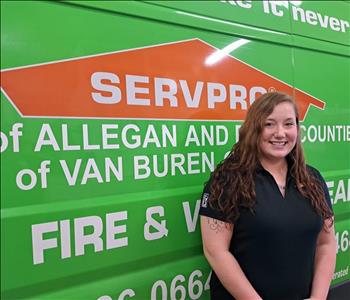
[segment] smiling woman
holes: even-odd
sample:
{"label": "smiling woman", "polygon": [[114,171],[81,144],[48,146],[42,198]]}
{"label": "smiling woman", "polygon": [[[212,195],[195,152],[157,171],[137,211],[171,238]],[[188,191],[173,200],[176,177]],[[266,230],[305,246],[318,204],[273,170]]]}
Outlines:
{"label": "smiling woman", "polygon": [[263,161],[269,160],[276,161],[285,157],[290,153],[295,146],[298,132],[296,121],[295,107],[290,103],[286,102],[282,102],[275,107],[271,115],[266,119],[261,136],[260,145],[260,149],[261,153],[260,160],[263,165]]}
{"label": "smiling woman", "polygon": [[212,299],[264,299],[264,300],[326,299],[335,264],[336,253],[331,202],[327,187],[319,172],[306,164],[301,146],[298,111],[294,100],[288,95],[278,92],[265,94],[256,100],[249,110],[245,121],[239,131],[239,141],[234,146],[227,158],[216,168],[204,190],[200,211],[204,253],[213,270],[210,286]]}

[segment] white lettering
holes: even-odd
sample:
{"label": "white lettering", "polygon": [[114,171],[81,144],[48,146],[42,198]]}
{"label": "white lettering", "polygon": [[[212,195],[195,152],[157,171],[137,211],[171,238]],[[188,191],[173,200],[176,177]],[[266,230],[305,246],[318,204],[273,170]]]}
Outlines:
{"label": "white lettering", "polygon": [[[103,241],[101,237],[103,230],[103,224],[101,218],[97,216],[90,216],[86,217],[78,218],[74,220],[75,234],[75,256],[85,255],[85,245],[94,245],[94,252],[99,252],[103,250]],[[92,233],[88,234],[84,231],[88,228],[92,229]]]}
{"label": "white lettering", "polygon": [[68,136],[68,128],[67,124],[62,124],[61,129],[62,127],[62,149],[65,151],[80,150],[80,145],[69,145]]}
{"label": "white lettering", "polygon": [[[22,190],[30,190],[36,185],[37,181],[37,177],[35,173],[35,172],[30,169],[24,169],[20,171],[19,171],[16,177],[16,183],[18,187]],[[30,176],[28,177],[30,178],[29,183],[25,184],[23,178],[26,175]]]}
{"label": "white lettering", "polygon": [[[297,21],[298,21],[300,16],[300,22],[304,22],[306,21],[305,18],[305,13],[303,9],[299,7],[295,6],[292,6],[292,15],[294,20]],[[298,15],[299,13],[299,17]]]}
{"label": "white lettering", "polygon": [[[59,151],[60,149],[58,145],[57,141],[49,124],[43,124],[35,147],[35,152],[41,151],[42,146],[46,145],[47,146],[52,146],[54,151]],[[47,133],[48,138],[46,141],[45,136]]]}
{"label": "white lettering", "polygon": [[134,179],[144,179],[149,177],[151,172],[149,166],[150,161],[148,157],[146,156],[134,156]]}
{"label": "white lettering", "polygon": [[233,109],[237,109],[236,104],[239,103],[241,109],[246,110],[247,108],[246,97],[247,99],[247,92],[245,87],[241,85],[230,85],[230,108]]}
{"label": "white lettering", "polygon": [[315,12],[307,10],[305,13],[307,23],[311,24],[312,25],[316,25],[318,24],[317,20],[317,16]]}
{"label": "white lettering", "polygon": [[62,220],[64,221],[60,221],[60,225],[61,247],[61,258],[63,259],[72,257],[71,256],[71,248],[70,229],[70,221],[68,220]]}
{"label": "white lettering", "polygon": [[117,166],[114,164],[112,160],[108,157],[106,157],[105,160],[105,172],[106,182],[110,182],[110,178],[111,170],[114,176],[118,181],[122,181],[123,179],[123,168],[122,157],[117,157]]}
{"label": "white lettering", "polygon": [[191,144],[189,143],[195,143],[196,146],[200,146],[200,142],[194,125],[190,125],[189,129],[188,130],[185,142],[185,147],[187,147]]}
{"label": "white lettering", "polygon": [[139,83],[149,83],[149,77],[145,76],[129,75],[125,76],[126,80],[127,102],[127,104],[132,105],[144,105],[149,106],[150,104],[150,99],[144,98],[136,98],[136,94],[149,94],[149,88],[143,87],[137,87],[136,84]]}
{"label": "white lettering", "polygon": [[[162,206],[157,206],[153,207],[149,207],[146,211],[146,220],[147,220],[144,226],[144,238],[147,240],[155,240],[163,238],[163,237],[168,235],[168,231],[166,227],[166,220],[163,220],[160,222],[153,218],[153,215],[159,215],[160,217],[164,217],[164,207]],[[153,228],[152,232],[151,232],[150,228]]]}
{"label": "white lettering", "polygon": [[93,100],[98,103],[107,104],[115,104],[120,102],[121,98],[121,92],[119,88],[115,86],[110,84],[105,84],[101,82],[104,81],[110,81],[110,83],[120,83],[119,77],[116,74],[107,72],[96,72],[92,74],[91,79],[91,84],[94,89],[97,90],[101,91],[107,93],[105,92],[112,94],[109,96],[103,96],[102,93],[94,93],[96,92],[91,93]]}
{"label": "white lettering", "polygon": [[118,129],[118,125],[116,124],[102,124],[102,139],[103,149],[119,149],[119,144],[109,144],[109,139],[117,139],[119,134],[115,133],[114,134],[107,132],[111,129],[113,129],[117,130]]}
{"label": "white lettering", "polygon": [[[177,85],[175,81],[171,79],[167,78],[157,78],[157,76],[154,80],[155,88],[155,105],[158,106],[164,106],[164,99],[168,99],[170,102],[170,106],[173,107],[177,107],[178,105],[178,101],[176,96],[175,95],[177,92]],[[168,87],[168,91],[165,91],[164,88],[166,86]]]}
{"label": "white lettering", "polygon": [[161,145],[159,140],[155,129],[153,125],[149,125],[147,128],[146,134],[145,135],[144,142],[142,146],[143,148],[147,148],[148,147],[150,143],[154,143],[157,148],[161,148]]}
{"label": "white lettering", "polygon": [[82,125],[83,129],[83,138],[84,150],[96,150],[100,149],[100,145],[90,145],[89,142],[89,132],[87,123]]}
{"label": "white lettering", "polygon": [[335,31],[340,31],[340,21],[337,19],[333,17],[330,17],[329,21],[331,29]]}
{"label": "white lettering", "polygon": [[141,139],[139,135],[132,135],[131,137],[131,141],[132,139],[133,143],[130,143],[127,139],[128,134],[129,130],[132,130],[136,132],[139,132],[140,130],[138,126],[133,124],[128,124],[130,125],[126,125],[122,130],[122,139],[123,143],[127,148],[132,149],[138,148],[141,144]]}
{"label": "white lettering", "polygon": [[126,229],[127,231],[126,225],[120,225],[116,226],[115,223],[119,221],[127,220],[128,216],[127,215],[127,211],[121,211],[123,212],[110,213],[106,215],[106,249],[111,249],[116,248],[123,247],[128,245],[128,239],[127,237],[119,238],[115,238],[116,234],[126,233]]}
{"label": "white lettering", "polygon": [[181,88],[187,107],[192,108],[197,108],[199,107],[199,103],[203,88],[204,83],[200,81],[199,80],[196,84],[195,91],[193,97],[191,96],[188,85],[186,80],[179,80]]}
{"label": "white lettering", "polygon": [[214,83],[211,82],[207,83],[208,105],[208,108],[213,109],[215,108],[215,103],[220,102],[224,102],[226,99],[226,89],[224,85],[219,83]]}
{"label": "white lettering", "polygon": [[44,239],[43,235],[50,232],[54,232],[58,230],[58,222],[47,222],[49,223],[38,224],[32,225],[32,238],[33,260],[33,264],[39,264],[44,263],[44,250],[49,249],[56,248],[57,246],[57,240],[56,238]]}
{"label": "white lettering", "polygon": [[74,186],[76,183],[77,178],[79,171],[81,165],[82,159],[77,159],[74,166],[73,174],[70,173],[69,169],[65,160],[61,160],[59,161],[62,169],[64,172],[65,177],[67,181],[70,186]]}
{"label": "white lettering", "polygon": [[197,200],[196,203],[193,215],[193,218],[191,215],[191,211],[189,202],[183,202],[183,208],[185,216],[186,223],[188,231],[189,232],[194,232],[196,229],[197,222],[199,213],[200,205],[200,200]]}
{"label": "white lettering", "polygon": [[88,159],[87,163],[82,180],[81,184],[86,184],[88,179],[98,179],[96,180],[100,183],[103,183],[103,180],[96,163],[94,159],[90,158],[91,159]]}

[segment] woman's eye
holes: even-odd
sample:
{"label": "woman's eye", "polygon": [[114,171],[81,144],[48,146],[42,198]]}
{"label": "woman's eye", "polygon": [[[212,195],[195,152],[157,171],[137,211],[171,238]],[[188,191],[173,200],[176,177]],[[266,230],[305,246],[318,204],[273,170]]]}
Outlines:
{"label": "woman's eye", "polygon": [[286,126],[290,127],[294,125],[294,123],[293,122],[289,122],[285,124]]}
{"label": "woman's eye", "polygon": [[265,122],[265,127],[271,127],[273,124],[271,122],[267,122],[266,124]]}

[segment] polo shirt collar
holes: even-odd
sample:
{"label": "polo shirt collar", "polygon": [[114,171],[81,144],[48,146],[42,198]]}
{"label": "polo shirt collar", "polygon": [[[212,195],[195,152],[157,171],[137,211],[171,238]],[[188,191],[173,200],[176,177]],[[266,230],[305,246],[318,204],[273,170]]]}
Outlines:
{"label": "polo shirt collar", "polygon": [[[289,180],[292,176],[291,177],[291,172],[290,172],[291,170],[292,162],[290,157],[288,155],[286,158],[288,167],[287,174],[287,181],[289,181]],[[261,164],[259,161],[256,168],[256,172],[259,173],[268,172],[270,174]]]}

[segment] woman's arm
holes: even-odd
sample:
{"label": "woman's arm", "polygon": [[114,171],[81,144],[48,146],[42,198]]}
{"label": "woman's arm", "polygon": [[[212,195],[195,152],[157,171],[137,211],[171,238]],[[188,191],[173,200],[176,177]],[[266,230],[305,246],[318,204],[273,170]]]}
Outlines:
{"label": "woman's arm", "polygon": [[217,275],[224,287],[238,300],[260,300],[261,298],[254,289],[246,277],[234,256],[229,251],[229,247],[233,232],[233,225],[209,217],[201,216],[201,227],[204,253],[210,265]]}
{"label": "woman's arm", "polygon": [[315,300],[326,300],[330,284],[333,274],[335,268],[336,256],[336,242],[334,232],[334,224],[329,229],[330,220],[326,220],[325,225],[327,228],[327,232],[323,227],[320,233],[317,240],[317,245],[315,257],[314,274],[312,286],[312,290],[310,299]]}

